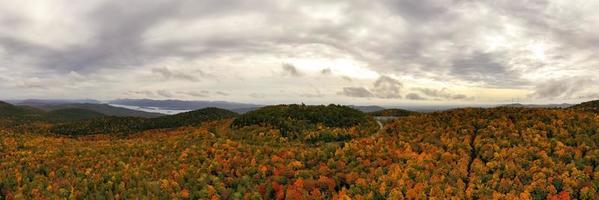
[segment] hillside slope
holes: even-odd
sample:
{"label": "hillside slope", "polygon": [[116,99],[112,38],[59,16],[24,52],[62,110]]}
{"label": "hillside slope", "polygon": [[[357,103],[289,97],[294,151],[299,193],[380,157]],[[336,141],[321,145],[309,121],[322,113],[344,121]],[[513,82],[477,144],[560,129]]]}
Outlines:
{"label": "hillside slope", "polygon": [[226,110],[215,108],[206,108],[198,110],[182,113],[174,115],[170,115],[154,118],[126,117],[112,117],[114,116],[85,120],[71,123],[59,124],[51,128],[50,132],[55,134],[66,135],[87,135],[100,134],[121,135],[125,135],[142,131],[154,129],[158,129],[173,128],[185,126],[195,126],[207,121],[232,118],[238,115],[236,113]]}
{"label": "hillside slope", "polygon": [[51,111],[46,114],[44,118],[51,122],[59,123],[72,122],[103,117],[105,116],[104,114],[90,110],[78,108],[66,108],[64,109],[60,109]]}
{"label": "hillside slope", "polygon": [[321,125],[328,127],[349,127],[368,123],[368,116],[360,111],[346,106],[336,105],[331,104],[327,106],[321,105],[317,106],[292,104],[290,105],[284,105],[268,106],[252,111],[246,113],[240,116],[233,122],[232,126],[236,128],[254,125],[265,125],[277,128],[284,134],[301,132],[303,130],[316,128],[316,126]]}
{"label": "hillside slope", "polygon": [[581,103],[570,107],[572,109],[586,111],[592,112],[599,113],[599,100],[593,100],[595,101],[590,101]]}
{"label": "hillside slope", "polygon": [[17,106],[4,102],[0,101],[0,118],[21,119],[37,119],[41,118],[44,114],[45,112],[42,110],[27,106]]}
{"label": "hillside slope", "polygon": [[163,114],[140,111],[117,107],[106,104],[95,104],[85,103],[81,104],[55,104],[51,105],[43,104],[38,104],[34,106],[44,110],[51,111],[63,109],[84,109],[100,113],[104,115],[110,116],[123,117],[137,117],[150,118],[164,116]]}
{"label": "hillside slope", "polygon": [[402,109],[385,109],[379,111],[369,112],[368,114],[372,116],[391,117],[402,117],[409,116],[417,113],[415,112]]}
{"label": "hillside slope", "polygon": [[3,102],[0,102],[0,119],[4,120],[5,122],[14,126],[28,126],[34,123],[58,123],[73,122],[81,120],[103,117],[104,115],[100,113],[90,110],[77,108],[63,108],[54,110],[48,112],[44,110],[28,106],[18,105],[14,105]]}
{"label": "hillside slope", "polygon": [[114,104],[131,106],[148,107],[153,107],[170,110],[196,110],[200,109],[213,107],[218,108],[229,110],[245,108],[249,108],[260,107],[260,105],[239,103],[234,102],[218,101],[196,101],[174,100],[164,100],[142,99],[119,99],[108,102]]}
{"label": "hillside slope", "polygon": [[184,199],[327,199],[342,198],[367,199],[595,199],[599,194],[599,118],[593,114],[572,110],[505,108],[489,109],[463,109],[411,116],[394,121],[378,134],[340,142],[311,144],[298,140],[289,140],[280,137],[274,140],[253,139],[247,135],[282,135],[278,130],[259,126],[231,129],[232,120],[207,122],[198,127],[188,127],[172,130],[157,130],[122,138],[103,136],[76,138],[7,133],[0,130],[0,191],[10,199],[61,199],[70,197],[80,199],[100,197],[115,198]]}

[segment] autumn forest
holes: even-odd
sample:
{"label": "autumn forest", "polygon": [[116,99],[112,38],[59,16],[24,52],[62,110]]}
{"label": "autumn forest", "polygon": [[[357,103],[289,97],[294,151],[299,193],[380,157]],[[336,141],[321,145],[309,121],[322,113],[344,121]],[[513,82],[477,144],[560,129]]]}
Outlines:
{"label": "autumn forest", "polygon": [[[216,108],[208,108],[180,114],[148,118],[93,115],[90,111],[70,110],[67,114],[49,113],[29,107],[0,103],[0,199],[270,199],[599,199],[599,107],[596,101],[581,104],[568,108],[464,108],[428,113],[411,112],[399,109],[365,113],[346,106],[336,105],[321,106],[293,105],[268,106],[242,114]],[[379,121],[378,116],[392,117],[391,120]]]}

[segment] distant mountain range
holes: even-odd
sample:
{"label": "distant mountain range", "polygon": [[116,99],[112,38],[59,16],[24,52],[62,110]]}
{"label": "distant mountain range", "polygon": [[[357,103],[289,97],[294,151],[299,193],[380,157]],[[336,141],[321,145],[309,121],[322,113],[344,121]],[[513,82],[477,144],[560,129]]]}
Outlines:
{"label": "distant mountain range", "polygon": [[213,107],[230,110],[249,108],[261,107],[264,105],[248,104],[231,102],[223,101],[195,101],[173,100],[163,100],[141,99],[118,99],[107,102],[113,104],[119,105],[132,106],[154,108],[158,108],[168,110],[195,110],[204,108]]}
{"label": "distant mountain range", "polygon": [[10,102],[18,106],[23,106],[30,107],[42,110],[48,112],[50,112],[67,109],[75,109],[86,110],[96,112],[108,116],[131,117],[139,117],[150,118],[163,116],[163,114],[157,113],[147,112],[112,106],[108,105],[96,100],[50,100],[28,99],[30,100],[14,101]]}
{"label": "distant mountain range", "polygon": [[55,123],[71,122],[88,119],[103,117],[105,116],[104,114],[90,110],[75,108],[58,109],[51,111],[47,111],[37,108],[29,106],[23,105],[14,105],[0,101],[0,120],[7,120],[15,124],[29,124],[35,122],[57,122]]}
{"label": "distant mountain range", "polygon": [[523,104],[515,103],[513,104],[508,104],[499,106],[499,107],[503,107],[522,108],[567,108],[573,106],[573,104],[565,104],[567,103],[559,104]]}
{"label": "distant mountain range", "polygon": [[0,101],[0,119],[4,118],[17,119],[37,119],[42,117],[45,113],[44,111],[33,107],[27,106],[17,106],[4,102]]}
{"label": "distant mountain range", "polygon": [[[224,109],[232,111],[241,114],[258,109],[267,105],[222,101],[198,101],[176,100],[131,99],[118,99],[104,102],[91,99],[80,99],[70,100],[52,99],[48,100],[38,99],[28,99],[26,100],[18,100],[6,101],[16,105],[24,105],[48,111],[69,108],[77,108],[90,110],[110,116],[154,117],[158,117],[167,114],[172,114],[212,107]],[[566,108],[574,106],[574,104],[526,104],[514,103],[516,104],[494,105],[490,104],[486,105],[458,106],[460,105],[440,105],[406,106],[400,107],[403,109],[420,112],[427,112],[440,111],[463,107],[480,107],[484,108],[497,107],[536,108]],[[368,113],[383,110],[388,108],[374,105],[367,106],[347,105],[350,107]]]}
{"label": "distant mountain range", "polygon": [[231,118],[235,118],[238,114],[231,111],[217,108],[207,108],[171,115],[167,115],[154,118],[124,117],[108,117],[96,118],[68,123],[64,123],[53,126],[49,131],[55,134],[68,135],[81,135],[104,134],[125,134],[154,129],[160,129],[175,128],[185,126],[191,126],[198,125],[206,121],[218,120]]}
{"label": "distant mountain range", "polygon": [[11,100],[5,101],[12,104],[20,105],[37,106],[53,105],[74,104],[88,103],[89,104],[101,104],[102,102],[97,100],[89,99],[27,99],[23,100]]}
{"label": "distant mountain range", "polygon": [[586,111],[597,113],[599,113],[599,100],[595,100],[593,101],[583,102],[583,103],[575,105],[569,108],[571,108],[572,109]]}
{"label": "distant mountain range", "polygon": [[135,117],[152,118],[157,117],[164,116],[164,114],[136,110],[118,107],[113,106],[106,104],[98,104],[82,103],[80,104],[72,104],[50,105],[31,105],[34,107],[42,109],[48,111],[52,111],[66,109],[82,109],[94,111],[108,116],[131,117]]}
{"label": "distant mountain range", "polygon": [[361,106],[349,105],[349,107],[359,110],[366,113],[374,112],[379,111],[386,109],[386,108],[378,106]]}
{"label": "distant mountain range", "polygon": [[[366,113],[384,110],[385,108],[378,106],[361,106],[349,105],[349,107],[359,110]],[[265,106],[258,106],[260,107],[255,107],[241,108],[229,109],[232,111],[237,113],[242,114],[259,109]]]}
{"label": "distant mountain range", "polygon": [[[144,107],[151,108],[158,108],[168,110],[195,110],[204,108],[213,107],[230,110],[239,113],[244,113],[255,110],[265,106],[266,105],[250,104],[241,103],[222,101],[195,101],[173,100],[162,100],[140,99],[116,99],[118,100],[109,101],[110,104],[130,106]],[[349,105],[353,108],[365,112],[370,112],[377,111],[385,109],[385,108],[378,106],[359,106]]]}
{"label": "distant mountain range", "polygon": [[417,112],[410,111],[402,109],[383,109],[385,110],[380,110],[368,113],[369,115],[379,117],[403,117],[413,115],[417,113]]}
{"label": "distant mountain range", "polygon": [[[27,100],[23,101],[18,101],[17,105],[10,104],[0,101],[0,124],[12,126],[28,125],[34,123],[54,123],[59,124],[70,123],[70,125],[63,127],[67,131],[74,127],[79,127],[78,123],[85,121],[90,122],[89,127],[100,127],[110,123],[109,128],[120,124],[124,130],[128,130],[125,125],[139,123],[134,127],[139,128],[147,127],[154,128],[161,128],[174,127],[186,124],[190,124],[198,118],[195,113],[204,113],[194,111],[203,110],[210,115],[219,116],[234,116],[233,112],[244,113],[256,110],[265,106],[250,104],[243,104],[228,102],[188,101],[170,100],[143,100],[139,106],[166,106],[170,102],[175,102],[175,106],[168,106],[169,109],[182,108],[185,106],[207,106],[206,108],[192,109],[193,111],[173,115],[166,115],[140,111],[123,108],[100,103],[96,104],[92,103],[80,103],[74,100],[50,100],[47,102],[43,100]],[[528,104],[509,104],[494,107],[531,108],[555,108],[567,110],[578,110],[599,113],[599,100],[574,105],[568,104],[550,104],[546,105]],[[388,109],[378,106],[348,106],[374,116],[408,116],[418,113],[407,110],[399,109]],[[237,106],[241,106],[241,108],[226,109],[222,108],[214,108],[217,106],[226,107]],[[133,105],[137,101],[132,100],[128,100],[124,102]],[[123,103],[123,101],[116,101],[113,103]],[[89,100],[85,100],[85,102],[96,102]]]}
{"label": "distant mountain range", "polygon": [[580,109],[587,108],[599,108],[599,100],[593,100],[595,101],[591,101],[585,102],[572,106],[572,108],[582,108]]}

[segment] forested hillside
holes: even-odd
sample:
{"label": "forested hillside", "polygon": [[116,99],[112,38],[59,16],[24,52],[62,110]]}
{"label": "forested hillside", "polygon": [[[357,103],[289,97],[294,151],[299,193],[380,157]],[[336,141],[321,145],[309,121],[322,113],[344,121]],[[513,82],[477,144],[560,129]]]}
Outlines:
{"label": "forested hillside", "polygon": [[198,125],[205,121],[225,119],[237,116],[236,113],[226,110],[215,108],[206,108],[198,110],[182,113],[175,115],[169,115],[156,118],[124,117],[108,117],[96,118],[80,121],[55,125],[50,130],[51,133],[62,135],[70,135],[77,136],[99,134],[122,135],[153,129],[160,129],[173,128],[185,126],[193,126]]}
{"label": "forested hillside", "polygon": [[418,113],[415,112],[402,109],[386,109],[378,111],[367,113],[372,116],[389,117],[403,117],[413,115]]}
{"label": "forested hillside", "polygon": [[41,120],[44,114],[44,111],[42,110],[27,106],[15,106],[11,104],[0,101],[0,118],[4,119],[19,120]]}
{"label": "forested hillside", "polygon": [[311,106],[294,104],[292,105],[281,105],[264,107],[257,110],[246,113],[236,118],[232,124],[232,128],[237,129],[249,126],[256,126],[271,127],[278,130],[282,136],[291,139],[298,139],[311,142],[318,142],[323,141],[325,142],[346,140],[351,138],[369,135],[376,131],[377,124],[365,114],[353,108],[339,105],[317,106]]}
{"label": "forested hillside", "polygon": [[594,100],[596,101],[592,101],[584,102],[582,103],[571,107],[572,109],[585,111],[590,112],[599,113],[599,100]]}
{"label": "forested hillside", "polygon": [[[1,194],[10,199],[40,199],[83,198],[129,199],[133,198],[168,199],[345,199],[525,199],[596,199],[599,195],[599,115],[570,109],[536,109],[518,108],[464,109],[416,115],[397,119],[376,133],[362,135],[356,134],[345,140],[326,140],[314,141],[298,139],[282,133],[279,126],[261,113],[279,113],[272,116],[285,117],[286,124],[296,125],[298,120],[324,125],[320,128],[301,130],[302,134],[332,131],[343,133],[360,132],[361,123],[331,124],[297,116],[282,115],[289,109],[303,110],[302,116],[313,116],[308,113],[330,109],[341,111],[341,107],[322,107],[312,108],[285,106],[277,106],[239,118],[205,122],[199,127],[188,126],[169,130],[153,130],[121,137],[101,135],[72,138],[57,136],[42,136],[34,133],[18,134],[0,130],[0,182]],[[239,119],[244,119],[244,126],[240,126]]]}
{"label": "forested hillside", "polygon": [[150,113],[131,110],[123,108],[119,108],[103,104],[37,104],[33,102],[29,102],[33,106],[25,105],[14,105],[0,101],[0,122],[6,125],[20,127],[35,128],[34,124],[47,123],[71,123],[84,120],[97,119],[107,116],[154,117],[165,116],[157,113]]}
{"label": "forested hillside", "polygon": [[48,112],[45,117],[49,120],[48,121],[61,123],[68,122],[74,122],[89,119],[104,117],[105,115],[101,113],[90,110],[75,108],[66,108],[64,109],[60,109]]}
{"label": "forested hillside", "polygon": [[32,104],[31,106],[48,111],[53,111],[67,109],[83,109],[92,111],[100,113],[104,115],[110,116],[125,117],[139,117],[150,118],[164,116],[163,114],[157,113],[153,113],[140,111],[117,107],[106,104],[102,104],[82,103],[75,104],[71,103],[72,104]]}

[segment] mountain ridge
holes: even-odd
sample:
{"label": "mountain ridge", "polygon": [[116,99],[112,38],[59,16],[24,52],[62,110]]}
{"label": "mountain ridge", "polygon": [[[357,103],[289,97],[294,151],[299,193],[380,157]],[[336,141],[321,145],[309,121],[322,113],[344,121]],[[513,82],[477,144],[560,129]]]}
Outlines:
{"label": "mountain ridge", "polygon": [[51,111],[62,109],[76,108],[89,110],[101,113],[108,116],[127,117],[137,117],[152,118],[157,117],[164,116],[164,114],[149,112],[142,111],[131,109],[113,106],[106,104],[99,104],[83,103],[78,104],[71,104],[49,105],[39,105],[36,107],[44,110]]}
{"label": "mountain ridge", "polygon": [[142,99],[118,99],[107,102],[111,104],[132,106],[145,107],[153,107],[165,109],[178,110],[195,110],[199,109],[212,107],[230,110],[234,109],[245,108],[260,107],[263,105],[239,103],[224,101],[198,101],[178,100],[172,99],[164,100]]}

